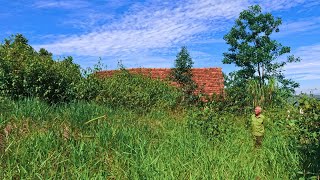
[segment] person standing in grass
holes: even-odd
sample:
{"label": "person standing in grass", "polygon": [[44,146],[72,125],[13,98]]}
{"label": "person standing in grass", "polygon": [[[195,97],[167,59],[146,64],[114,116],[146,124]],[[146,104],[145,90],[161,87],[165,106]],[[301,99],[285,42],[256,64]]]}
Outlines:
{"label": "person standing in grass", "polygon": [[263,138],[264,136],[264,129],[265,117],[261,114],[262,112],[262,108],[260,106],[256,106],[258,107],[255,107],[255,114],[252,115],[251,118],[252,133],[254,137],[255,141],[255,147],[257,148],[261,147]]}

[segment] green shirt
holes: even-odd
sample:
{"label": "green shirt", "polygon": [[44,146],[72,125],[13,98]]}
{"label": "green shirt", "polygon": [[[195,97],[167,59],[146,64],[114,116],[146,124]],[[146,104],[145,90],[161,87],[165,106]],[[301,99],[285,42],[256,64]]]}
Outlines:
{"label": "green shirt", "polygon": [[263,136],[264,134],[264,130],[265,132],[264,127],[265,118],[264,116],[260,114],[260,115],[256,117],[254,113],[251,117],[252,134],[255,136]]}

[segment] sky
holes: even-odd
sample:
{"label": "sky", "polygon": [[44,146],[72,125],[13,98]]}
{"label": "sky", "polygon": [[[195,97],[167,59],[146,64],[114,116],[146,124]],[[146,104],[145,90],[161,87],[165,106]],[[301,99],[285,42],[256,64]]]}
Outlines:
{"label": "sky", "polygon": [[[291,47],[291,54],[301,58],[301,62],[289,64],[284,68],[286,77],[294,80],[300,83],[300,88],[296,89],[297,92],[311,92],[320,95],[320,0],[184,0],[139,0],[135,1],[123,0],[0,0],[0,37],[1,43],[12,34],[22,33],[28,40],[30,44],[37,50],[44,48],[53,53],[57,60],[67,56],[72,56],[75,62],[83,68],[92,67],[100,60],[109,69],[117,69],[119,61],[127,68],[143,67],[148,68],[173,68],[176,56],[182,46],[186,46],[194,62],[194,68],[211,67],[221,67],[223,72],[227,73],[236,70],[236,66],[222,63],[223,53],[228,51],[228,46],[222,38],[232,27],[240,12],[252,5],[259,4],[264,12],[269,12],[283,20],[279,33],[274,34],[273,38],[285,46]],[[278,59],[285,59],[288,54]]]}

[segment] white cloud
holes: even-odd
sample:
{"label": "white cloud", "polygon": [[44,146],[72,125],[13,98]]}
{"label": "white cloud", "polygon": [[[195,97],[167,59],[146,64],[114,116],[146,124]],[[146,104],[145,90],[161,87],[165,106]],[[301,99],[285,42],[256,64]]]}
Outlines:
{"label": "white cloud", "polygon": [[268,11],[283,10],[288,9],[296,6],[300,4],[302,4],[306,2],[308,0],[264,0],[262,1],[252,1],[255,2],[259,2],[260,5],[261,3],[262,8],[266,10],[264,11]]}
{"label": "white cloud", "polygon": [[[138,55],[134,55],[127,59],[121,59],[122,62],[124,66],[128,68],[135,67],[154,68],[154,67],[161,68],[169,68],[173,66],[174,59],[170,58],[166,58],[152,55],[145,54],[141,55],[142,54],[136,54]],[[134,61],[131,60],[134,59]]]}
{"label": "white cloud", "polygon": [[[129,53],[141,50],[170,47],[176,44],[194,39],[197,34],[208,31],[211,25],[218,27],[226,19],[234,18],[240,11],[239,7],[247,6],[246,1],[232,1],[228,2],[220,1],[209,1],[204,0],[200,1],[185,4],[180,5],[174,4],[155,4],[145,8],[145,4],[138,4],[120,20],[109,25],[105,25],[93,32],[59,40],[51,44],[38,45],[50,50],[56,54],[73,53],[79,55],[95,55],[99,56],[108,55],[115,55],[121,53]],[[215,22],[206,22],[208,19],[217,21]]]}
{"label": "white cloud", "polygon": [[316,95],[320,95],[320,89],[318,88],[298,88],[295,90],[296,94],[300,95],[299,94],[303,93]]}
{"label": "white cloud", "polygon": [[208,39],[199,40],[192,42],[195,44],[205,44],[220,43],[225,43],[225,40],[222,38],[206,38]]}
{"label": "white cloud", "polygon": [[303,32],[318,31],[316,30],[320,29],[320,17],[310,17],[312,18],[304,19],[300,19],[298,20],[285,23],[284,24],[280,26],[280,32],[274,36],[282,36],[290,34],[295,34]]}
{"label": "white cloud", "polygon": [[39,0],[41,1],[36,1],[33,5],[33,7],[40,8],[55,8],[70,9],[74,9],[87,7],[90,4],[86,1],[82,0]]}
{"label": "white cloud", "polygon": [[218,21],[234,17],[239,13],[239,9],[237,8],[241,3],[241,1],[237,1],[229,3],[224,3],[222,2],[209,6],[208,1],[199,1],[201,2],[181,6],[176,8],[156,5],[146,8],[142,6],[136,6],[134,10],[123,17],[119,22],[115,22],[109,25],[105,25],[94,32],[67,38],[59,40],[51,44],[38,45],[50,50],[55,54],[64,54],[71,53],[79,55],[94,55],[98,56],[115,55],[123,53],[129,53],[160,48],[166,48],[174,46],[174,45],[195,39],[197,34],[207,31],[212,24],[203,21],[210,19],[217,19],[217,22],[213,23],[217,26],[222,23]]}
{"label": "white cloud", "polygon": [[190,52],[190,56],[191,56],[194,62],[194,67],[210,67],[219,66],[217,65],[221,63],[220,57],[215,56],[206,52],[195,50],[191,50]]}
{"label": "white cloud", "polygon": [[309,0],[307,4],[304,5],[305,8],[309,8],[314,7],[320,5],[320,1],[318,0]]}
{"label": "white cloud", "polygon": [[63,20],[61,24],[64,26],[70,26],[73,28],[84,30],[86,32],[90,31],[91,32],[96,30],[97,27],[99,30],[99,24],[105,23],[109,20],[110,20],[114,17],[112,14],[108,14],[95,11],[95,10],[86,9],[79,12],[77,12],[71,13],[67,19]]}
{"label": "white cloud", "polygon": [[[90,27],[90,32],[59,38],[55,41],[45,44],[37,44],[35,48],[43,47],[57,55],[89,56],[94,57],[111,57],[115,59],[127,59],[126,62],[135,61],[129,64],[139,62],[142,64],[151,64],[151,59],[160,64],[152,63],[156,67],[161,66],[168,62],[159,56],[159,51],[172,52],[170,49],[191,43],[193,44],[210,43],[219,43],[224,41],[220,38],[211,35],[224,31],[239,14],[244,9],[253,4],[258,3],[267,8],[268,11],[283,9],[287,9],[303,2],[303,0],[270,0],[266,1],[244,0],[182,0],[178,2],[174,1],[164,1],[156,0],[150,2],[133,4],[130,9],[120,17],[115,18],[113,21],[100,25],[103,20],[108,19],[107,14],[96,13],[95,11],[84,11],[86,15],[86,19],[81,18],[77,19],[67,20],[64,22],[80,27]],[[38,7],[58,7],[71,8],[74,1],[43,1],[39,2],[52,2],[45,5],[38,2]],[[85,1],[78,1],[83,2],[82,7],[87,5]],[[170,57],[172,57],[178,52],[174,51]]]}
{"label": "white cloud", "polygon": [[286,71],[285,74],[295,79],[296,80],[315,80],[320,79],[320,44],[316,44],[314,45],[306,46],[298,48],[293,54],[294,54],[302,59],[301,62],[288,64],[285,68]]}

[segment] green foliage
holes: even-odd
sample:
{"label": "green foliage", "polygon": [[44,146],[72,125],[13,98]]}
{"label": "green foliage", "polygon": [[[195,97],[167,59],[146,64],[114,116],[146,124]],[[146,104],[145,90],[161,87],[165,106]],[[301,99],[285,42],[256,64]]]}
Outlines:
{"label": "green foliage", "polygon": [[98,77],[94,74],[91,74],[86,77],[87,78],[82,78],[78,84],[76,86],[76,90],[77,94],[76,95],[76,99],[80,100],[84,100],[88,101],[95,100],[96,98],[102,90],[103,79],[102,79]]}
{"label": "green foliage", "polygon": [[180,52],[177,54],[175,62],[175,66],[171,71],[170,75],[170,79],[174,82],[176,82],[182,90],[184,94],[184,100],[185,102],[190,103],[197,101],[197,97],[193,94],[197,87],[196,83],[192,80],[193,75],[192,74],[192,70],[193,62],[186,47],[182,47]]}
{"label": "green foliage", "polygon": [[301,108],[300,112],[295,114],[295,118],[291,122],[291,126],[296,130],[297,136],[297,140],[300,145],[299,148],[302,153],[303,167],[305,170],[304,174],[309,176],[313,174],[317,174],[320,175],[320,116],[320,101],[314,98],[310,97],[306,95],[301,95],[298,100],[299,104],[299,108]]}
{"label": "green foliage", "polygon": [[203,135],[204,134],[209,140],[223,140],[224,135],[225,135],[231,132],[232,128],[232,123],[230,120],[231,115],[229,117],[225,114],[221,114],[216,111],[213,109],[209,108],[209,106],[204,107],[206,108],[201,109],[197,109],[197,108],[189,112],[188,117],[188,123],[190,128],[193,129],[199,129]]}
{"label": "green foliage", "polygon": [[286,104],[288,99],[290,95],[283,89],[278,87],[278,84],[275,78],[270,78],[267,83],[266,83],[260,87],[259,86],[259,82],[256,80],[251,79],[247,81],[246,85],[246,89],[247,95],[243,101],[252,102],[251,107],[262,106],[269,107],[273,107],[275,106],[280,107]]}
{"label": "green foliage", "polygon": [[[12,111],[14,107],[14,102],[11,100],[5,97],[0,96],[0,130],[2,127],[2,125],[6,123],[6,118]],[[0,153],[1,151],[1,143],[0,144]],[[1,133],[0,131],[0,137],[1,135]],[[1,137],[0,138],[0,142],[1,141]]]}
{"label": "green foliage", "polygon": [[27,97],[36,97],[51,103],[66,102],[73,100],[75,96],[75,86],[81,77],[79,66],[73,63],[72,57],[68,57],[60,61],[54,61],[52,58],[52,54],[42,48],[38,53],[28,44],[28,40],[20,34],[18,34],[8,39],[6,39],[4,44],[0,44],[0,72],[1,94],[16,99]]}
{"label": "green foliage", "polygon": [[102,85],[104,80],[102,78],[98,77],[96,73],[105,69],[106,69],[106,65],[105,67],[101,62],[100,59],[97,64],[95,64],[93,68],[90,68],[82,69],[82,74],[83,78],[81,78],[80,82],[76,85],[76,89],[77,95],[76,99],[78,100],[82,100],[91,101],[96,99],[96,98],[102,90],[103,86]]}
{"label": "green foliage", "polygon": [[6,112],[10,112],[12,110],[13,106],[13,101],[5,97],[0,96],[0,114],[2,114]]}
{"label": "green foliage", "polygon": [[274,122],[270,123],[275,130],[282,131],[287,138],[289,143],[294,145],[292,148],[296,150],[299,154],[299,159],[300,171],[296,172],[297,176],[305,178],[310,179],[314,178],[320,175],[320,120],[319,116],[320,112],[320,101],[306,95],[300,95],[294,98],[297,102],[292,105],[287,104],[286,106],[278,107],[274,108],[270,108],[266,110],[266,116]]}
{"label": "green foliage", "polygon": [[159,80],[155,80],[145,76],[131,74],[125,70],[122,71],[109,78],[105,78],[102,84],[102,89],[97,97],[98,102],[106,104],[117,107],[123,107],[142,111],[147,111],[157,106],[165,108],[175,108],[179,103],[181,95],[180,91],[176,88],[171,86],[166,82]]}
{"label": "green foliage", "polygon": [[262,88],[266,81],[275,78],[282,86],[285,90],[294,92],[294,88],[298,87],[299,85],[293,81],[285,78],[282,72],[282,68],[288,63],[299,61],[301,60],[292,56],[288,57],[287,61],[279,61],[278,57],[282,55],[290,52],[290,47],[284,46],[275,40],[273,40],[269,37],[274,33],[279,32],[279,25],[281,25],[281,18],[274,18],[271,13],[267,13],[263,14],[259,5],[250,6],[249,9],[241,12],[239,18],[236,20],[235,24],[231,29],[229,33],[224,36],[225,41],[230,45],[229,52],[224,53],[223,64],[234,64],[240,68],[240,70],[236,71],[238,78],[237,80],[243,83],[247,79],[255,79],[259,81],[259,87]]}
{"label": "green foliage", "polygon": [[225,87],[223,95],[214,95],[206,104],[218,112],[221,111],[225,111],[233,113],[240,114],[246,113],[252,110],[256,106],[262,106],[266,108],[277,107],[281,107],[285,106],[289,103],[288,99],[292,97],[292,94],[282,88],[279,87],[277,82],[274,78],[270,78],[265,84],[260,87],[258,80],[254,79],[250,79],[246,80],[241,83],[235,79],[239,78],[236,73],[231,73],[232,76],[225,76]]}

